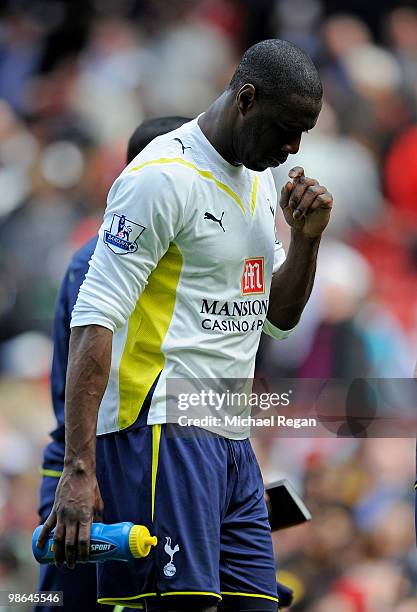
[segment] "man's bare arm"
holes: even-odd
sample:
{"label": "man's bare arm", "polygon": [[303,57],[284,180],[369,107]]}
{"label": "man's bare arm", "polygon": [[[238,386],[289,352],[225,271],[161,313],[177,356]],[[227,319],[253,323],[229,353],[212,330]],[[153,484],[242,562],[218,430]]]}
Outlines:
{"label": "man's bare arm", "polygon": [[97,325],[72,328],[70,341],[66,387],[65,416],[65,450],[64,469],[56,491],[54,506],[42,530],[38,540],[38,546],[42,547],[54,525],[54,547],[56,563],[60,566],[66,558],[69,567],[74,567],[78,546],[82,560],[88,560],[91,521],[101,515],[103,505],[96,478],[96,430],[98,409],[107,384],[111,362],[112,332],[107,328]]}
{"label": "man's bare arm", "polygon": [[107,328],[97,325],[73,328],[70,338],[68,367],[66,385],[65,426],[65,467],[88,470],[95,469],[96,429],[98,409],[108,381],[111,360],[112,340],[112,332]]}
{"label": "man's bare arm", "polygon": [[281,191],[280,204],[284,217],[291,229],[291,241],[286,261],[273,276],[270,294],[270,303],[267,318],[276,327],[282,330],[292,329],[298,322],[311,293],[314,281],[317,257],[321,236],[329,221],[333,200],[332,195],[314,179],[305,176],[303,168],[297,167],[290,170],[289,176],[294,182],[287,182]]}
{"label": "man's bare arm", "polygon": [[293,229],[291,242],[286,260],[273,276],[270,293],[270,303],[267,318],[274,326],[282,330],[289,330],[296,326],[300,318],[304,308],[310,296],[314,282],[316,267],[316,261],[321,237],[311,238],[305,237],[301,232]]}

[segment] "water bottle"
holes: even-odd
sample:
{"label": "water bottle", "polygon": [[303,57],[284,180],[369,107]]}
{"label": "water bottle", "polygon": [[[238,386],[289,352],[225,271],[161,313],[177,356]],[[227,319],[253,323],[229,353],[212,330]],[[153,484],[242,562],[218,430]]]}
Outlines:
{"label": "water bottle", "polygon": [[[136,525],[131,522],[121,522],[113,524],[92,523],[91,527],[89,557],[89,562],[103,562],[109,559],[123,561],[146,557],[149,553],[152,546],[157,546],[157,536],[151,536],[149,531],[144,525]],[[37,561],[42,564],[55,563],[53,547],[53,536],[54,530],[52,530],[46,543],[41,549],[35,546],[43,525],[39,525],[35,530],[32,539],[32,551]],[[78,554],[75,562],[80,562]]]}

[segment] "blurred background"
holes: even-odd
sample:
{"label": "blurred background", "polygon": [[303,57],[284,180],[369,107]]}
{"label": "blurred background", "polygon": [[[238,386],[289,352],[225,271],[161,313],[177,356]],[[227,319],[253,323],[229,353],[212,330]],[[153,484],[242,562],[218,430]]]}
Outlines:
{"label": "blurred background", "polygon": [[[37,520],[38,470],[42,449],[53,426],[49,387],[51,321],[57,289],[72,253],[99,228],[109,186],[124,166],[127,137],[144,118],[173,114],[193,116],[203,111],[226,86],[244,49],[265,38],[280,37],[294,42],[310,53],[321,72],[326,100],[317,127],[303,138],[300,153],[274,172],[280,188],[290,167],[298,163],[328,187],[335,197],[335,210],[321,252],[316,286],[300,326],[286,342],[261,341],[257,375],[296,377],[411,377],[417,354],[417,10],[415,2],[380,0],[377,4],[355,0],[2,0],[0,12],[0,589],[34,589],[37,569],[31,558],[29,539]],[[417,608],[417,566],[413,518],[415,463],[415,443],[414,438],[397,440],[303,439],[269,440],[256,445],[266,481],[287,476],[302,494],[314,515],[313,523],[274,535],[281,580],[295,589],[297,612],[415,612]],[[279,235],[285,243],[289,235],[279,219]]]}

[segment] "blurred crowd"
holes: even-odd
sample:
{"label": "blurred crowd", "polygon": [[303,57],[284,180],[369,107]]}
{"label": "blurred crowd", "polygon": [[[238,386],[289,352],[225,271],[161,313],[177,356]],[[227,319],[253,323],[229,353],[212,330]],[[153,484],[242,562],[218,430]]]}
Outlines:
{"label": "blurred crowd", "polygon": [[[300,152],[273,173],[279,189],[292,165],[300,164],[335,195],[334,214],[321,249],[316,285],[301,323],[288,340],[280,343],[262,339],[258,362],[258,375],[293,377],[411,377],[417,353],[417,10],[415,2],[381,0],[378,5],[354,0],[8,0],[0,8],[0,586],[33,583],[34,569],[28,550],[28,535],[36,522],[36,467],[48,428],[52,428],[48,383],[51,352],[51,321],[57,289],[72,253],[98,229],[110,185],[124,166],[127,137],[144,118],[173,114],[195,117],[225,88],[244,49],[263,38],[282,37],[309,51],[321,72],[326,100],[316,128],[303,138]],[[409,612],[417,610],[417,574],[412,511],[415,450],[413,440],[315,440],[271,440],[258,448],[266,481],[285,475],[299,487],[315,517],[312,524],[277,534],[276,549],[282,579],[296,590],[295,610],[317,612]],[[287,244],[289,231],[278,218],[278,235]]]}
{"label": "blurred crowd", "polygon": [[377,439],[355,440],[346,438],[288,439],[254,441],[265,479],[271,482],[281,478],[288,478],[298,491],[303,492],[303,499],[313,515],[312,523],[276,532],[274,538],[279,580],[294,590],[295,600],[292,609],[298,612],[409,612],[417,610],[417,559],[415,544],[412,483],[415,476],[415,467],[411,458],[415,452],[415,440]]}

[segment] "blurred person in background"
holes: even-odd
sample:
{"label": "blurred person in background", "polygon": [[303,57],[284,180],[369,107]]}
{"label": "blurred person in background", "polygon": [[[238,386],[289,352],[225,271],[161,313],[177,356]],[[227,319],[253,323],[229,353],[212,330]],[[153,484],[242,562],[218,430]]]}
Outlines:
{"label": "blurred person in background", "polygon": [[[93,23],[83,55],[79,73],[76,77],[71,102],[71,106],[76,113],[88,120],[98,142],[104,144],[119,139],[121,135],[131,132],[138,120],[143,115],[141,99],[139,92],[145,79],[158,78],[153,53],[146,48],[143,34],[136,24],[119,17],[103,17]],[[153,107],[152,112],[158,116],[159,109]],[[119,112],[112,112],[116,107]]]}
{"label": "blurred person in background", "polygon": [[369,373],[370,365],[364,340],[356,322],[357,314],[370,289],[371,275],[366,261],[356,252],[345,244],[332,240],[323,242],[322,249],[320,254],[316,285],[312,293],[311,307],[292,336],[287,340],[290,354],[289,358],[285,359],[282,347],[264,338],[260,357],[258,361],[258,373],[270,377],[282,376],[292,378],[351,378]]}
{"label": "blurred person in background", "polygon": [[[64,270],[69,254],[68,236],[87,212],[83,205],[83,196],[80,186],[84,173],[89,144],[80,140],[75,132],[69,134],[63,126],[47,135],[43,147],[6,105],[2,104],[0,108],[0,156],[2,164],[0,171],[0,181],[6,189],[11,176],[18,178],[18,190],[7,189],[8,197],[3,199],[0,208],[0,275],[4,276],[4,292],[0,292],[0,339],[7,340],[20,333],[35,330],[45,334],[50,330],[49,311],[55,297],[55,289]],[[15,248],[13,241],[17,235],[24,245],[25,249]]]}
{"label": "blurred person in background", "polygon": [[7,15],[3,16],[2,29],[2,39],[0,45],[0,97],[6,101],[17,111],[24,111],[26,106],[26,95],[28,85],[40,66],[43,46],[42,28],[38,22],[25,12],[16,10]]}
{"label": "blurred person in background", "polygon": [[417,101],[417,8],[410,3],[408,6],[398,7],[387,14],[385,22],[385,30],[386,38],[391,49],[397,58],[401,66],[403,73],[403,79],[405,86]]}
{"label": "blurred person in background", "polygon": [[[64,466],[65,442],[64,410],[66,373],[67,369],[71,314],[81,285],[88,271],[89,263],[97,242],[97,235],[88,241],[73,257],[64,278],[59,291],[54,320],[54,347],[51,380],[53,407],[56,420],[56,428],[51,433],[52,440],[45,449],[43,459],[39,514],[41,525],[50,514],[53,506],[56,488]],[[38,586],[39,591],[64,591],[63,610],[71,612],[75,609],[79,612],[108,609],[97,602],[96,568],[94,564],[77,565],[73,572],[65,567],[57,568],[53,564],[40,566],[40,578]],[[129,140],[126,160],[128,164],[156,137],[176,129],[189,119],[181,117],[164,117],[145,121],[136,129]],[[46,608],[37,605],[34,609],[40,612]]]}
{"label": "blurred person in background", "polygon": [[321,70],[327,99],[331,106],[337,109],[341,119],[351,103],[354,93],[344,63],[344,57],[352,50],[358,46],[371,42],[372,36],[368,27],[361,19],[354,15],[347,13],[337,13],[324,20],[321,26],[322,30],[322,45],[320,59]]}
{"label": "blurred person in background", "polygon": [[369,563],[360,563],[356,566],[354,571],[345,571],[339,580],[335,581],[330,590],[330,594],[319,599],[316,604],[309,608],[312,612],[330,612],[334,610],[346,612],[359,612],[383,610],[398,610],[398,603],[407,591],[407,581],[403,579],[398,567],[394,563],[380,562]]}
{"label": "blurred person in background", "polygon": [[356,47],[347,53],[343,59],[345,68],[355,95],[344,115],[344,128],[349,135],[355,138],[371,150],[377,157],[381,157],[386,151],[392,138],[402,131],[412,121],[414,110],[412,101],[403,89],[403,79],[399,62],[391,52],[372,44],[368,44]]}
{"label": "blurred person in background", "polygon": [[[401,232],[405,235],[406,240],[410,241],[417,236],[417,171],[415,170],[417,161],[417,125],[412,125],[402,132],[391,144],[384,161],[383,174],[386,192],[393,213],[392,217]],[[399,173],[406,163],[408,169],[406,181],[400,178]]]}

